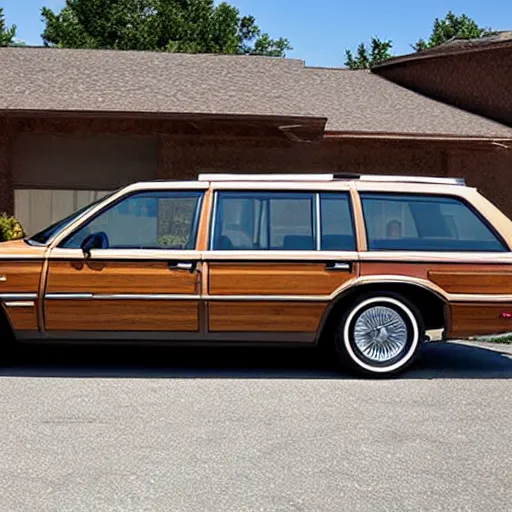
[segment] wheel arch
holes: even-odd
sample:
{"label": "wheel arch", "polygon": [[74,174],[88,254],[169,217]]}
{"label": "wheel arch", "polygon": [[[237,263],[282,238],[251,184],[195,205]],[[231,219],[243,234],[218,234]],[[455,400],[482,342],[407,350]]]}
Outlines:
{"label": "wheel arch", "polygon": [[317,344],[328,342],[343,313],[357,298],[371,293],[388,292],[399,294],[416,306],[421,313],[427,330],[447,328],[449,316],[448,302],[442,291],[438,291],[427,285],[419,282],[402,279],[384,278],[357,282],[337,295],[328,305],[321,320],[316,339]]}

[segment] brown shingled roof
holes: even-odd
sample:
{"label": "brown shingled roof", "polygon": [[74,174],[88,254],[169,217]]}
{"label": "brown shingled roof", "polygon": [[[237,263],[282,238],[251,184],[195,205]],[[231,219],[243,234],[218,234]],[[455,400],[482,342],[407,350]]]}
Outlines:
{"label": "brown shingled roof", "polygon": [[383,68],[404,62],[435,58],[471,52],[478,52],[499,49],[505,47],[509,48],[512,47],[512,31],[501,31],[485,37],[469,39],[457,38],[450,39],[446,42],[431,48],[420,51],[394,57],[381,62],[371,68],[376,69]]}
{"label": "brown shingled roof", "polygon": [[401,87],[367,71],[305,67],[303,61],[260,57],[82,50],[71,50],[40,48],[1,48],[0,53],[0,68],[3,72],[0,93],[0,111],[134,112],[166,115],[185,114],[321,117],[328,117],[326,130],[332,132],[361,132],[365,133],[506,138],[512,138],[512,129],[500,124],[430,99]]}

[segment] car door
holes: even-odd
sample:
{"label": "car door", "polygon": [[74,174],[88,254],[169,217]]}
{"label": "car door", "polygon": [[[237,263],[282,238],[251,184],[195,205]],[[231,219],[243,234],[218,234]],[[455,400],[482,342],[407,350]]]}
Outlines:
{"label": "car door", "polygon": [[210,241],[210,250],[205,253],[205,259],[208,263],[208,327],[210,336],[222,338],[234,338],[242,340],[295,341],[313,342],[325,312],[333,297],[357,275],[357,252],[350,193],[347,186],[337,193],[293,191],[283,189],[261,190],[242,190],[219,188],[215,191],[213,222]]}
{"label": "car door", "polygon": [[[194,337],[199,332],[200,254],[196,247],[204,190],[190,190],[156,189],[136,191],[120,198],[89,219],[64,238],[49,254],[44,303],[44,321],[46,332],[51,336],[75,336],[80,338],[101,337],[143,338]],[[85,240],[92,236],[99,236],[103,247],[92,249],[87,256],[82,249]]]}

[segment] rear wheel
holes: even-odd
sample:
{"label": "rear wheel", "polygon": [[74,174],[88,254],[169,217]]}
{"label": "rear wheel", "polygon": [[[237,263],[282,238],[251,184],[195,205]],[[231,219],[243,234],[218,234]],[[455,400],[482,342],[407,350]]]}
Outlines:
{"label": "rear wheel", "polygon": [[378,293],[359,297],[356,302],[343,317],[336,332],[335,341],[336,348],[340,358],[352,368],[360,373],[372,376],[379,377],[395,375],[407,369],[414,360],[424,336],[424,327],[421,315],[415,306],[398,294]]}

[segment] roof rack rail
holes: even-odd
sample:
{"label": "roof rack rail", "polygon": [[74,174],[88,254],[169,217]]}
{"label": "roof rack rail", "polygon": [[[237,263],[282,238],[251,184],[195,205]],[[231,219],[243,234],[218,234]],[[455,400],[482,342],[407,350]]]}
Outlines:
{"label": "roof rack rail", "polygon": [[249,181],[290,182],[322,182],[340,180],[352,180],[372,182],[408,183],[427,184],[439,184],[465,186],[466,184],[464,178],[433,177],[411,176],[346,173],[324,174],[223,174],[212,173],[210,174],[200,174],[197,180],[202,181],[216,182],[227,181],[245,182]]}
{"label": "roof rack rail", "polygon": [[333,174],[217,174],[213,173],[211,174],[201,174],[197,177],[199,181],[210,181],[214,182],[225,181],[270,181],[274,182],[285,181],[312,181],[316,182],[321,181],[333,181]]}
{"label": "roof rack rail", "polygon": [[466,186],[465,178],[437,177],[407,176],[394,175],[360,175],[359,181],[382,182],[410,183],[427,184],[438,184],[451,185]]}

